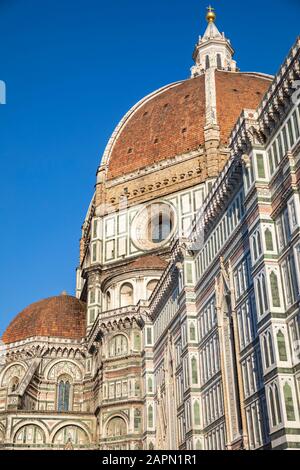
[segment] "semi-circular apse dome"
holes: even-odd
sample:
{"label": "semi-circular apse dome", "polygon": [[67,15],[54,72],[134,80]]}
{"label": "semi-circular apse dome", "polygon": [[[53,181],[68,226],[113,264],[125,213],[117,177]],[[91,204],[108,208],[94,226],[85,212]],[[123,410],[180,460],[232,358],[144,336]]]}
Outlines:
{"label": "semi-circular apse dome", "polygon": [[3,343],[13,343],[34,337],[46,337],[65,338],[79,340],[85,336],[85,327],[86,307],[85,303],[72,296],[64,295],[50,297],[34,303],[30,305],[18,314],[10,324],[4,333],[2,339]]}

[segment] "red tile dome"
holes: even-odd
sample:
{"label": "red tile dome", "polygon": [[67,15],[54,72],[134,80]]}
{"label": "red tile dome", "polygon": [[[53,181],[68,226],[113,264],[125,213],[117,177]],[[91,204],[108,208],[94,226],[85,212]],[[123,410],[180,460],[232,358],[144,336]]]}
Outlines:
{"label": "red tile dome", "polygon": [[[169,85],[153,93],[142,100],[128,112],[117,127],[109,142],[104,155],[104,162],[108,165],[107,176],[108,180],[127,174],[157,162],[197,149],[204,144],[205,110],[205,75]],[[237,119],[244,108],[252,109],[258,106],[271,82],[271,78],[262,74],[220,71],[216,71],[217,118],[220,129],[221,144],[226,145],[230,134]]]}
{"label": "red tile dome", "polygon": [[75,297],[61,294],[61,295],[44,299],[30,305],[18,314],[10,324],[3,335],[2,340],[5,343],[14,343],[32,337],[53,337],[79,340],[85,336],[86,304]]}

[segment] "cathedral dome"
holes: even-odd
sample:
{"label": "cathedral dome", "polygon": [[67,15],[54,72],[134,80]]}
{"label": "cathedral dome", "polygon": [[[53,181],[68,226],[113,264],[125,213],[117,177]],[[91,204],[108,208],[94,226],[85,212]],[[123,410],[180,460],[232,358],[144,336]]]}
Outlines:
{"label": "cathedral dome", "polygon": [[18,314],[10,324],[3,335],[2,341],[8,344],[24,340],[33,337],[50,337],[65,338],[79,340],[85,336],[86,304],[74,297],[62,294],[63,295],[47,298],[30,305]]}
{"label": "cathedral dome", "polygon": [[[158,162],[195,150],[204,145],[204,130],[206,122],[206,103],[207,95],[205,74],[193,78],[172,84],[156,91],[143,99],[129,111],[121,121],[114,132],[106,148],[103,161],[107,166],[107,179],[110,180],[146,167]],[[222,70],[216,70],[215,77],[216,87],[217,119],[220,130],[220,145],[227,146],[229,137],[235,123],[244,108],[254,109],[258,106],[271,83],[271,77],[262,74],[234,72]]]}

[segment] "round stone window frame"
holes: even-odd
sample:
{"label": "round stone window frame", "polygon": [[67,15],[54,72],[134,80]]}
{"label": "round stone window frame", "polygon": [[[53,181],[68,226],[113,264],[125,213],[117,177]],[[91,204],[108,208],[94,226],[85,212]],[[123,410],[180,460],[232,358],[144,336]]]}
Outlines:
{"label": "round stone window frame", "polygon": [[[157,201],[150,202],[143,206],[133,218],[130,232],[131,240],[134,245],[138,250],[143,251],[153,251],[166,245],[172,238],[177,230],[178,220],[176,209],[173,204],[168,201],[162,200],[155,200]],[[156,215],[155,213],[149,221],[148,209],[155,205],[159,205],[161,207],[165,207],[168,212],[168,216],[170,215],[171,220],[172,224],[171,230],[167,237],[160,242],[156,243],[152,241],[148,238],[147,234],[149,223]]]}

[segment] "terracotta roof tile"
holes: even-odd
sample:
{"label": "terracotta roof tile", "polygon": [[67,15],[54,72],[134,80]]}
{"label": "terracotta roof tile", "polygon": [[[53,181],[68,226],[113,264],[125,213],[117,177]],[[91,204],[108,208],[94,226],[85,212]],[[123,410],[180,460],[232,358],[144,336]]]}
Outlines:
{"label": "terracotta roof tile", "polygon": [[144,255],[146,256],[141,256],[131,263],[129,264],[130,268],[141,268],[145,269],[149,268],[156,269],[154,268],[161,269],[165,269],[168,263],[163,259],[156,255]]}

